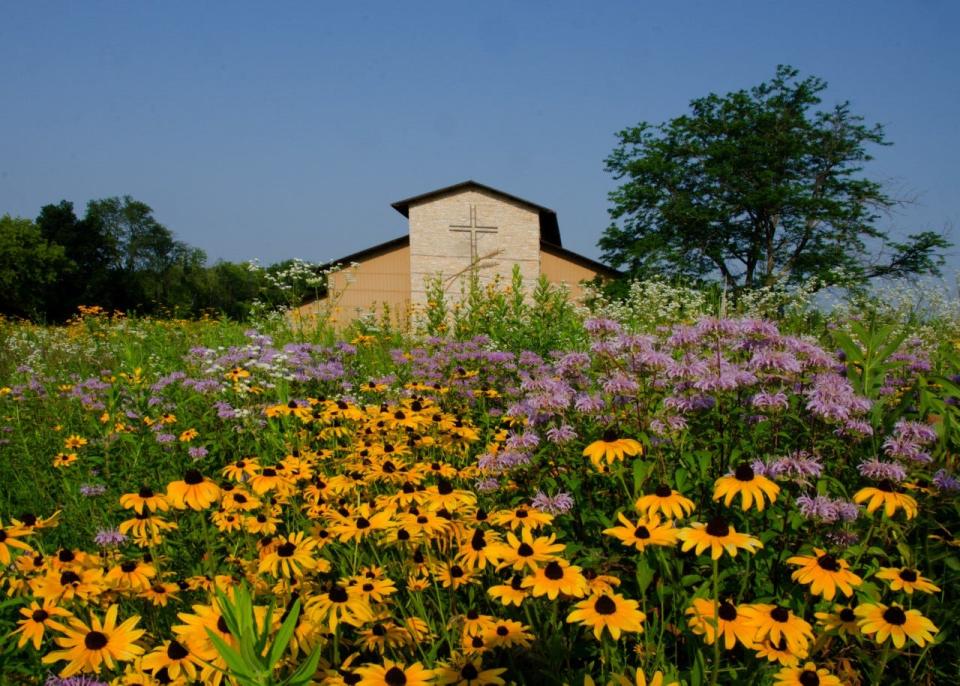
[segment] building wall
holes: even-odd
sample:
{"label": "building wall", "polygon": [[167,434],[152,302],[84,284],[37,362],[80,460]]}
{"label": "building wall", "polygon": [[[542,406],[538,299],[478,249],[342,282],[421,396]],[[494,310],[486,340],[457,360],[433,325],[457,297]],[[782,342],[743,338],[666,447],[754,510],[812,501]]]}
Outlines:
{"label": "building wall", "polygon": [[572,300],[579,301],[583,295],[583,289],[580,284],[581,281],[590,281],[594,279],[598,272],[594,269],[568,259],[562,256],[553,254],[547,249],[540,252],[540,265],[541,273],[552,283],[565,284],[569,287]]}
{"label": "building wall", "polygon": [[535,282],[540,272],[540,234],[538,213],[525,206],[478,189],[469,189],[430,199],[409,207],[411,301],[416,308],[426,304],[425,279],[438,275],[442,276],[449,299],[455,301],[459,298],[464,277],[469,276],[471,269],[471,245],[469,233],[451,231],[453,225],[470,224],[471,206],[476,206],[476,225],[496,226],[496,233],[477,233],[478,274],[482,283],[488,283],[496,274],[509,282],[514,264],[519,264],[525,283]]}
{"label": "building wall", "polygon": [[355,268],[346,267],[330,276],[330,296],[306,304],[297,309],[297,316],[306,321],[314,320],[319,317],[331,319],[336,326],[344,326],[361,315],[374,310],[381,313],[386,305],[395,321],[403,321],[407,316],[411,303],[410,246],[403,246],[381,254],[366,258]]}

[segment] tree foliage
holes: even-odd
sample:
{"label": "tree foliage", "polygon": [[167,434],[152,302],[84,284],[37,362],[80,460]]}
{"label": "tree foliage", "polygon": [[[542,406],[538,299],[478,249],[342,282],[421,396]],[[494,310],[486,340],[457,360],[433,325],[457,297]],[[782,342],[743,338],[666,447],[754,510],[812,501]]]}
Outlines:
{"label": "tree foliage", "polygon": [[878,220],[898,204],[877,182],[861,175],[871,146],[888,145],[880,125],[869,126],[844,102],[826,110],[816,110],[827,84],[817,77],[800,78],[797,69],[780,65],[773,79],[753,88],[693,100],[690,113],[656,126],[644,122],[618,133],[619,143],[606,161],[606,170],[624,183],[610,194],[612,223],[599,242],[606,260],[633,276],[666,275],[701,282],[718,278],[731,288],[769,286],[783,281],[800,282],[815,276],[826,286],[839,281],[862,283],[870,278],[938,274],[944,258],[938,252],[950,245],[941,235],[923,230],[897,242],[878,227]]}

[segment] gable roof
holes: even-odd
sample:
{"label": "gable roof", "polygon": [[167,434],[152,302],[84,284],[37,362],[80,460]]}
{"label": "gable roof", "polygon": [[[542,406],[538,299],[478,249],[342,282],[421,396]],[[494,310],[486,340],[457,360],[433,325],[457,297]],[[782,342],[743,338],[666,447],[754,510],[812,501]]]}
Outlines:
{"label": "gable roof", "polygon": [[527,207],[537,212],[539,217],[541,240],[558,247],[562,247],[556,212],[550,209],[492,187],[470,180],[435,190],[392,203],[391,206],[408,219],[410,206],[430,199],[437,196],[451,194],[462,190],[477,189],[502,197]]}

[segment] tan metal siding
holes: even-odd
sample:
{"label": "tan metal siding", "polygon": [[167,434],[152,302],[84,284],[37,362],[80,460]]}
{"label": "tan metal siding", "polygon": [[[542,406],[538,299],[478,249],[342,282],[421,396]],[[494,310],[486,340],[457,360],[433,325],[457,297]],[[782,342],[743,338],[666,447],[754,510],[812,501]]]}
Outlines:
{"label": "tan metal siding", "polygon": [[[410,304],[410,246],[403,246],[363,260],[354,268],[347,266],[330,277],[331,291],[336,301],[332,306],[332,320],[337,327],[344,326],[358,317],[371,311],[382,312],[385,305],[389,307],[392,318],[399,322],[408,315]],[[324,298],[299,307],[297,311],[300,317],[315,318],[332,305]]]}
{"label": "tan metal siding", "polygon": [[552,283],[564,283],[569,286],[572,299],[577,301],[581,299],[583,292],[580,281],[591,281],[597,276],[598,271],[543,250],[540,251],[540,272]]}

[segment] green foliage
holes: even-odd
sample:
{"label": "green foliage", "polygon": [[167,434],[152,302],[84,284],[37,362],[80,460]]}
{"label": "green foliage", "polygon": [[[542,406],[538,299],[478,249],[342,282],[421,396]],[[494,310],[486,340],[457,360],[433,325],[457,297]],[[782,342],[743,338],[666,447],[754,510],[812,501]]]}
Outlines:
{"label": "green foliage", "polygon": [[422,318],[423,331],[429,335],[450,335],[459,341],[482,335],[488,337],[496,347],[515,350],[530,350],[541,354],[580,347],[583,343],[582,316],[571,302],[566,288],[550,284],[546,277],[541,276],[531,293],[526,285],[518,267],[514,265],[510,286],[503,287],[498,277],[484,286],[475,272],[464,280],[459,299],[450,305],[442,280],[438,279],[427,280],[427,306]]}
{"label": "green foliage", "polygon": [[238,648],[231,647],[213,631],[206,629],[211,641],[230,669],[224,672],[237,681],[240,686],[304,686],[310,683],[317,668],[321,654],[319,645],[314,648],[304,662],[283,677],[278,676],[281,660],[294,633],[301,611],[300,599],[296,599],[283,615],[281,624],[271,643],[273,604],[269,606],[262,620],[258,620],[255,613],[252,596],[244,583],[232,590],[232,597],[218,589],[216,595],[219,608],[232,636],[237,637]]}
{"label": "green foliage", "polygon": [[[871,159],[867,146],[888,144],[880,125],[866,126],[845,101],[826,111],[814,111],[827,84],[817,77],[799,78],[798,70],[780,65],[772,81],[721,96],[714,94],[691,101],[691,112],[659,125],[641,123],[618,133],[619,144],[606,161],[606,169],[624,184],[610,194],[612,223],[600,241],[606,259],[634,276],[659,273],[702,282],[717,275],[731,288],[746,288],[818,277],[823,284],[861,283],[870,278],[936,274],[944,261],[939,252],[951,244],[933,232],[915,233],[902,242],[894,241],[876,226],[881,214],[899,204],[884,192],[878,182],[862,177],[863,164]],[[879,247],[890,254],[886,263],[873,263],[867,247]]]}
{"label": "green foliage", "polygon": [[0,219],[0,312],[26,317],[33,316],[42,311],[45,303],[45,287],[55,283],[58,271],[66,265],[63,248],[44,239],[39,228],[31,220],[3,215]]}

